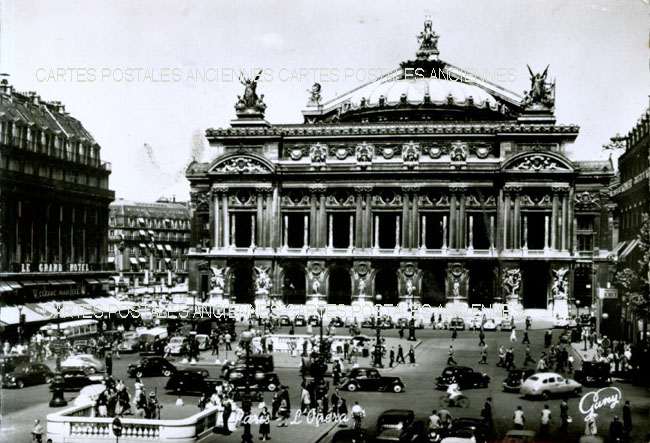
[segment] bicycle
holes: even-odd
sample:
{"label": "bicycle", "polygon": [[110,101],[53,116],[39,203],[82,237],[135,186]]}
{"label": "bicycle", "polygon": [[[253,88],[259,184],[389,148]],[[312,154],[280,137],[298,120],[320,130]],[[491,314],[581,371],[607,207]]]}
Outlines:
{"label": "bicycle", "polygon": [[439,398],[440,406],[445,408],[450,407],[456,407],[465,408],[469,407],[469,398],[463,395],[461,395],[454,400],[451,399],[449,395],[444,395]]}

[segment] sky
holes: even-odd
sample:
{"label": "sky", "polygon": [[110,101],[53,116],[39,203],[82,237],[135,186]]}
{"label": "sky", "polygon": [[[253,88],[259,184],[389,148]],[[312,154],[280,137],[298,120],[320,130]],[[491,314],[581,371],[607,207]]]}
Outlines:
{"label": "sky", "polygon": [[609,154],[600,148],[616,133],[626,134],[650,103],[650,0],[557,0],[359,1],[289,1],[81,0],[3,0],[0,5],[0,72],[9,74],[9,81],[18,91],[35,91],[45,100],[61,100],[70,114],[81,121],[102,147],[101,158],[112,163],[110,186],[119,198],[151,202],[162,196],[188,199],[189,187],[183,172],[192,159],[208,161],[215,157],[203,136],[207,128],[228,127],[235,115],[234,104],[243,91],[236,72],[266,68],[266,74],[257,89],[267,103],[266,119],[271,123],[300,123],[311,85],[320,81],[325,101],[365,83],[372,75],[398,68],[400,62],[413,59],[418,46],[416,39],[426,15],[430,17],[439,39],[440,58],[452,64],[494,76],[499,69],[515,73],[496,83],[521,95],[530,85],[527,63],[536,72],[549,66],[549,77],[556,80],[556,116],[559,123],[580,125],[580,134],[571,152],[575,159],[607,158]]}

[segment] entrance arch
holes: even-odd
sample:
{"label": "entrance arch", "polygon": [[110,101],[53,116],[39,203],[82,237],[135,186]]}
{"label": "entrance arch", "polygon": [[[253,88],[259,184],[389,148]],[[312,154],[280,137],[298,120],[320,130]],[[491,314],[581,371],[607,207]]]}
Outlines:
{"label": "entrance arch", "polygon": [[338,266],[331,269],[329,274],[328,281],[329,292],[328,299],[328,303],[333,304],[341,304],[350,305],[351,303],[352,283],[350,274],[348,270]]}
{"label": "entrance arch", "polygon": [[306,277],[304,272],[298,265],[292,265],[287,267],[284,273],[282,292],[283,302],[286,304],[306,304]]}
{"label": "entrance arch", "polygon": [[382,297],[380,304],[387,304],[396,305],[399,303],[398,282],[397,272],[393,269],[385,268],[378,271],[375,277],[375,296],[380,293]]}
{"label": "entrance arch", "polygon": [[488,307],[493,303],[495,290],[494,285],[495,274],[493,266],[488,263],[478,262],[468,266],[470,273],[468,301],[469,305],[478,304]]}
{"label": "entrance arch", "polygon": [[255,295],[253,285],[253,270],[251,264],[238,264],[233,271],[230,281],[231,287],[231,294],[234,299],[235,303],[250,304],[254,303]]}

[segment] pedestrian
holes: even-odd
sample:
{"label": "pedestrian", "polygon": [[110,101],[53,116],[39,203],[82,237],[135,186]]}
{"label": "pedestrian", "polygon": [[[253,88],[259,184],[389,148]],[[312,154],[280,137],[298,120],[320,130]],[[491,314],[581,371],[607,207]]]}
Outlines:
{"label": "pedestrian", "polygon": [[525,322],[526,331],[528,331],[532,328],[531,327],[532,322],[530,317],[526,317]]}
{"label": "pedestrian", "polygon": [[358,431],[362,429],[361,427],[362,421],[365,415],[365,412],[361,407],[358,402],[355,402],[355,404],[352,408],[352,410],[351,410],[354,422],[354,426],[353,429]]}
{"label": "pedestrian", "polygon": [[595,419],[597,416],[597,414],[593,414],[591,415],[586,417],[585,420],[585,436],[590,436],[597,435],[597,428]]}
{"label": "pedestrian", "polygon": [[112,374],[112,355],[110,352],[106,354],[105,361],[106,372],[108,376],[111,376]]}
{"label": "pedestrian", "polygon": [[331,411],[335,416],[338,415],[339,411],[339,403],[340,397],[339,392],[337,387],[331,397]]}
{"label": "pedestrian", "polygon": [[452,342],[453,340],[454,342],[457,337],[457,330],[455,329],[453,329],[452,336]]}
{"label": "pedestrian", "polygon": [[481,415],[483,419],[484,423],[487,427],[489,429],[493,429],[494,425],[493,420],[492,410],[491,397],[487,397],[482,410],[481,411]]}
{"label": "pedestrian", "polygon": [[226,398],[223,405],[222,417],[223,427],[223,432],[225,435],[229,435],[231,433],[228,424],[230,416],[232,413],[232,400],[228,398]]}
{"label": "pedestrian", "polygon": [[307,385],[303,384],[301,396],[301,410],[304,416],[305,415],[309,412],[309,411],[311,407],[311,397],[309,391],[306,386]]}
{"label": "pedestrian", "polygon": [[414,348],[411,344],[409,351],[408,356],[409,354],[409,363],[410,367],[412,367],[416,366],[416,361]]}
{"label": "pedestrian", "polygon": [[405,364],[405,360],[402,346],[399,343],[398,347],[397,358],[396,362],[399,363]]}
{"label": "pedestrian", "polygon": [[175,401],[175,406],[179,407],[183,407],[184,405],[183,399],[182,399],[181,395],[178,395],[176,402]]}
{"label": "pedestrian", "polygon": [[481,351],[481,360],[479,360],[478,364],[488,364],[487,361],[488,352],[487,351],[487,345],[484,345],[482,350]]}
{"label": "pedestrian", "polygon": [[348,357],[349,352],[350,348],[350,344],[348,340],[347,339],[344,343],[343,347],[344,353],[344,359],[347,359]]}
{"label": "pedestrian", "polygon": [[528,335],[528,330],[524,331],[523,336],[522,344],[530,344],[529,336]]}
{"label": "pedestrian", "polygon": [[485,344],[485,340],[484,342],[485,336],[485,335],[482,328],[479,334],[479,346],[484,346]]}
{"label": "pedestrian", "polygon": [[437,432],[440,430],[441,426],[440,416],[438,415],[436,410],[432,410],[432,414],[429,418],[429,429],[433,430]]}
{"label": "pedestrian", "polygon": [[550,423],[551,419],[551,412],[549,408],[548,404],[546,404],[541,412],[540,423],[540,437],[545,438],[549,436]]}
{"label": "pedestrian", "polygon": [[552,332],[550,329],[546,331],[544,337],[544,345],[546,348],[550,347],[552,340]]}
{"label": "pedestrian", "polygon": [[399,329],[399,338],[402,339],[404,338],[404,329],[405,328],[401,327]]}
{"label": "pedestrian", "polygon": [[517,406],[517,408],[514,413],[513,417],[514,429],[519,430],[523,430],[525,422],[525,418],[524,413],[521,406]]}
{"label": "pedestrian", "polygon": [[232,338],[231,334],[227,332],[224,337],[225,346],[225,350],[227,351],[232,350],[231,346],[231,342]]}
{"label": "pedestrian", "polygon": [[499,349],[498,351],[499,361],[496,365],[498,367],[505,367],[505,358],[506,354],[504,346],[502,344]]}
{"label": "pedestrian", "polygon": [[510,342],[515,342],[517,341],[516,334],[516,328],[513,326],[511,329]]}
{"label": "pedestrian", "polygon": [[619,420],[619,416],[614,416],[613,421],[610,423],[609,436],[611,442],[620,442],[623,437],[623,430],[624,426]]}
{"label": "pedestrian", "polygon": [[567,360],[567,372],[571,374],[573,371],[574,358],[572,354],[569,354]]}
{"label": "pedestrian", "polygon": [[453,345],[450,345],[449,348],[448,352],[448,356],[447,365],[457,365],[457,362],[454,360],[453,355],[454,351],[453,349]]}
{"label": "pedestrian", "polygon": [[213,335],[211,340],[212,354],[213,355],[219,356],[219,339],[217,335]]}
{"label": "pedestrian", "polygon": [[632,428],[632,419],[630,403],[629,401],[626,401],[624,406],[623,409],[623,423],[624,433],[629,434]]}
{"label": "pedestrian", "polygon": [[290,415],[290,413],[288,405],[286,398],[283,398],[281,401],[278,412],[280,418],[280,422],[277,427],[287,427],[288,425],[288,419]]}
{"label": "pedestrian", "polygon": [[515,366],[514,361],[514,351],[512,347],[511,347],[506,351],[505,362],[505,369],[508,370],[514,369]]}
{"label": "pedestrian", "polygon": [[44,431],[39,419],[35,419],[33,428],[32,429],[32,441],[36,443],[42,443],[42,438]]}
{"label": "pedestrian", "polygon": [[544,353],[543,352],[537,364],[536,369],[537,372],[543,372],[545,371],[547,366],[546,363],[546,354]]}
{"label": "pedestrian", "polygon": [[536,361],[532,358],[531,353],[530,346],[526,346],[525,354],[525,358],[523,366],[525,367],[530,362],[534,364],[535,362]]}
{"label": "pedestrian", "polygon": [[563,399],[560,405],[561,431],[561,432],[565,436],[568,430],[569,418],[568,412],[569,410],[568,404],[566,399],[567,398]]}
{"label": "pedestrian", "polygon": [[392,368],[395,360],[395,354],[394,347],[391,347],[389,355],[389,368]]}
{"label": "pedestrian", "polygon": [[208,401],[205,392],[202,392],[198,404],[199,411],[204,411]]}
{"label": "pedestrian", "polygon": [[334,385],[338,385],[340,381],[342,373],[342,369],[341,364],[339,360],[336,360],[332,369],[333,379],[333,381]]}
{"label": "pedestrian", "polygon": [[280,404],[282,400],[281,395],[281,390],[278,390],[273,394],[271,406],[272,404],[271,416],[270,420],[277,420],[277,415],[279,410]]}
{"label": "pedestrian", "polygon": [[261,440],[270,440],[270,415],[267,407],[264,406],[258,416],[259,424],[260,424],[259,431]]}

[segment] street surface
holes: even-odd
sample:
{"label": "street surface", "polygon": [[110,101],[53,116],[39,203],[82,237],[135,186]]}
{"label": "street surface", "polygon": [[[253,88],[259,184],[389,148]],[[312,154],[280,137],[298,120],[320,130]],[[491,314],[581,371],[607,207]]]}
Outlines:
{"label": "street surface", "polygon": [[[512,427],[512,414],[518,405],[522,406],[526,419],[526,429],[539,431],[541,410],[546,402],[552,411],[551,434],[557,442],[577,442],[584,431],[584,421],[578,409],[579,398],[569,399],[570,415],[573,419],[567,435],[559,435],[559,398],[547,401],[523,399],[518,393],[503,393],[501,384],[507,374],[506,369],[496,367],[498,349],[501,344],[509,346],[509,332],[485,332],[489,352],[487,365],[478,365],[480,354],[478,332],[462,331],[454,342],[454,358],[458,363],[489,374],[491,381],[487,389],[462,390],[471,401],[467,409],[449,408],[454,417],[479,417],[485,399],[491,395],[495,428],[495,438],[502,438]],[[367,413],[362,425],[369,436],[374,436],[376,420],[382,411],[389,409],[412,409],[418,419],[427,421],[432,409],[439,409],[439,397],[445,393],[434,389],[434,381],[446,366],[447,352],[451,339],[451,332],[425,329],[415,332],[419,341],[416,350],[417,365],[411,368],[407,362],[388,370],[388,361],[384,360],[386,375],[401,376],[406,386],[404,393],[341,392],[350,409],[357,400]],[[35,418],[40,418],[45,425],[47,414],[56,410],[48,406],[51,395],[47,384],[21,389],[3,389],[1,393],[2,441],[31,442],[30,430]],[[597,419],[598,433],[607,440],[609,427],[614,415],[622,416],[622,405],[628,399],[631,404],[634,424],[631,442],[642,442],[649,425],[650,398],[646,389],[617,381],[613,384],[620,389],[623,395],[621,404],[615,410],[601,409]],[[274,422],[271,428],[271,438],[283,442],[329,441],[340,427],[332,424],[308,424],[305,419],[301,424],[279,429]],[[197,412],[198,397],[183,396],[185,405],[182,409],[173,405],[177,397],[164,391],[165,377],[143,378],[147,391],[156,391],[164,407],[161,414],[162,418],[173,418],[192,415]],[[300,404],[301,380],[298,371],[300,359],[285,353],[275,353],[275,367],[281,383],[290,387],[292,419]],[[113,369],[114,377],[123,379],[133,394],[133,380],[127,377],[126,369],[129,364],[137,362],[141,357],[136,354],[128,354],[114,360]],[[543,330],[530,331],[531,351],[536,360],[543,350]],[[198,366],[208,369],[211,376],[219,377],[220,367],[214,365],[215,359],[209,352],[204,352]],[[514,344],[516,366],[522,367],[525,345],[521,345],[522,331],[518,331],[518,342]],[[241,427],[230,436],[214,435],[214,441],[236,442],[241,440]],[[382,337],[391,337],[388,347],[400,341],[396,329],[382,331]],[[65,394],[71,405],[76,393],[69,392]],[[270,406],[272,393],[265,393],[265,403]],[[364,329],[361,333],[373,337],[374,330]],[[406,353],[411,343],[404,339],[403,344]],[[258,439],[258,425],[253,425],[253,433]],[[184,367],[177,356],[173,363],[180,367]],[[580,358],[575,352],[576,367],[580,367]],[[359,359],[359,365],[367,365],[368,359]],[[296,328],[296,334],[306,333],[304,328]],[[560,333],[556,330],[554,334],[554,343]],[[597,388],[585,388],[583,394]],[[255,402],[253,413],[259,411]],[[239,325],[238,334],[245,329]],[[228,357],[235,358],[232,350]],[[286,327],[278,332],[286,333]],[[53,361],[47,364],[54,368]]]}

